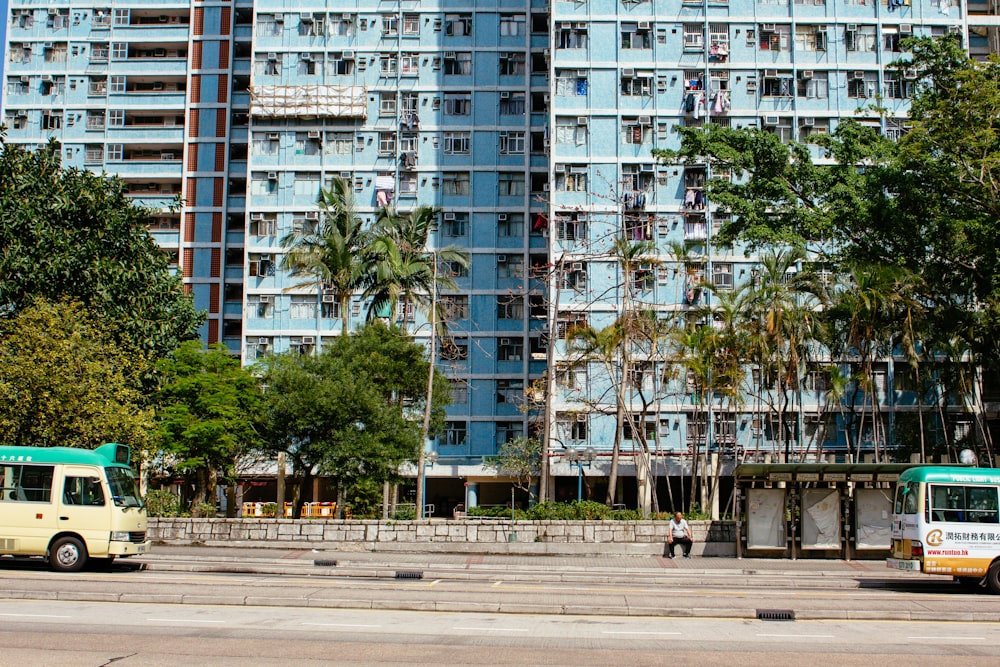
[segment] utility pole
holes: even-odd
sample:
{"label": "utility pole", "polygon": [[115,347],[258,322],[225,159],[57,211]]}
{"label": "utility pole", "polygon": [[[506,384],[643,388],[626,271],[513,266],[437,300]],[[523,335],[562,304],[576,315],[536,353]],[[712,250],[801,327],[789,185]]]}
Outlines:
{"label": "utility pole", "polygon": [[277,492],[275,518],[279,520],[284,517],[285,481],[286,452],[278,452],[277,457]]}
{"label": "utility pole", "polygon": [[424,519],[425,447],[429,432],[431,414],[436,351],[435,346],[436,332],[437,284],[437,253],[433,251],[433,267],[431,291],[430,326],[430,342],[429,351],[430,361],[424,415],[422,428],[419,454],[417,464],[416,507],[415,517],[419,520]]}

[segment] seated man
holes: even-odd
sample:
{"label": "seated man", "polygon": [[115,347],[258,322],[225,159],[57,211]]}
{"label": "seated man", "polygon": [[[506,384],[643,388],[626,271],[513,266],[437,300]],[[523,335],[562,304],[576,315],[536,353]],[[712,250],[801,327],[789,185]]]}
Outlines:
{"label": "seated man", "polygon": [[676,512],[673,519],[669,522],[668,531],[668,541],[669,557],[673,558],[675,554],[675,545],[682,544],[684,549],[683,554],[684,558],[689,558],[693,540],[693,536],[689,526],[681,512]]}

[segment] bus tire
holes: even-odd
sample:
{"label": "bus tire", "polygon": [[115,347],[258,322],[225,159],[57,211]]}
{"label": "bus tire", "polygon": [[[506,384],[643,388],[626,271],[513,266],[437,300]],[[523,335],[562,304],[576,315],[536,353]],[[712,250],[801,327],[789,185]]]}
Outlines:
{"label": "bus tire", "polygon": [[990,565],[985,578],[986,585],[989,591],[994,594],[1000,594],[1000,560],[996,560]]}
{"label": "bus tire", "polygon": [[956,581],[963,590],[969,592],[980,592],[983,587],[983,577],[955,577]]}
{"label": "bus tire", "polygon": [[49,563],[52,570],[63,572],[76,572],[81,570],[89,559],[85,546],[78,538],[71,536],[64,536],[54,541],[50,547],[49,556]]}

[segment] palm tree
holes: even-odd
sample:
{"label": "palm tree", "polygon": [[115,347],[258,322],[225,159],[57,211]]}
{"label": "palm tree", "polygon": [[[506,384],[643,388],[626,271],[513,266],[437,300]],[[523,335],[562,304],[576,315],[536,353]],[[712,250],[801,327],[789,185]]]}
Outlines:
{"label": "palm tree", "polygon": [[293,288],[318,287],[332,292],[339,307],[342,324],[342,334],[347,335],[349,327],[348,306],[353,295],[371,282],[369,276],[374,259],[373,236],[365,227],[362,220],[355,212],[351,185],[342,179],[334,178],[329,189],[321,190],[318,203],[322,216],[316,228],[304,227],[290,232],[280,239],[280,246],[286,250],[280,262],[280,268],[289,272],[290,277],[302,279]]}
{"label": "palm tree", "polygon": [[[387,313],[392,317],[401,302],[404,308],[403,331],[407,328],[406,312],[411,304],[428,313],[436,291],[457,289],[454,277],[439,270],[442,263],[468,268],[470,264],[469,254],[457,246],[451,245],[435,250],[428,248],[440,211],[430,206],[420,206],[410,212],[401,214],[392,208],[385,207],[380,210],[374,228],[373,250],[377,260],[364,294],[372,299],[367,317],[371,318]],[[445,322],[440,313],[435,313],[435,321]]]}

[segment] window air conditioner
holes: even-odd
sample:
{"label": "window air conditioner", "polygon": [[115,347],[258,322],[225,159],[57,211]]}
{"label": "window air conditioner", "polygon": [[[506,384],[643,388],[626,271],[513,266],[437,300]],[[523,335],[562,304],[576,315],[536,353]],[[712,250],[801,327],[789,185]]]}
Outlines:
{"label": "window air conditioner", "polygon": [[762,30],[765,31],[769,31],[774,32],[776,29],[776,24],[772,23],[764,23],[766,24],[762,24]]}
{"label": "window air conditioner", "polygon": [[259,301],[262,305],[263,304],[271,303],[271,299],[272,299],[271,295],[260,295],[259,297]]}
{"label": "window air conditioner", "polygon": [[651,125],[651,117],[649,116],[640,116],[637,121],[639,125]]}
{"label": "window air conditioner", "polygon": [[765,116],[763,121],[764,125],[768,125],[773,126],[778,124],[779,120],[779,116]]}
{"label": "window air conditioner", "polygon": [[499,345],[501,346],[505,346],[510,345],[512,339],[508,338],[500,338],[499,341]]}
{"label": "window air conditioner", "polygon": [[250,219],[254,221],[261,221],[265,219],[264,214],[259,212],[255,212],[250,214]]}
{"label": "window air conditioner", "polygon": [[506,263],[507,261],[507,256],[504,254],[499,254],[495,257],[497,257],[497,263],[499,264]]}
{"label": "window air conditioner", "polygon": [[623,68],[621,74],[624,77],[631,77],[635,75],[635,69],[633,68]]}
{"label": "window air conditioner", "polygon": [[308,138],[311,139],[319,139],[321,135],[320,131],[318,130],[312,130],[308,131]]}
{"label": "window air conditioner", "polygon": [[901,24],[899,27],[900,34],[912,34],[912,24]]}
{"label": "window air conditioner", "polygon": [[315,337],[311,336],[303,336],[301,341],[302,345],[314,345],[315,343]]}
{"label": "window air conditioner", "polygon": [[779,75],[776,69],[766,69],[765,72],[764,76],[767,78],[775,78]]}
{"label": "window air conditioner", "polygon": [[577,125],[585,126],[589,124],[589,117],[585,116],[579,116],[581,117],[577,117]]}
{"label": "window air conditioner", "polygon": [[863,71],[854,71],[853,76],[854,79],[864,79],[865,77],[865,72]]}
{"label": "window air conditioner", "polygon": [[846,30],[850,32],[855,32],[859,29],[857,24],[847,24],[846,26]]}
{"label": "window air conditioner", "polygon": [[506,213],[499,213],[498,216],[498,221],[503,222],[508,220],[508,214]]}
{"label": "window air conditioner", "polygon": [[305,213],[304,217],[308,220],[319,220],[319,211],[310,211]]}
{"label": "window air conditioner", "polygon": [[800,125],[810,127],[815,125],[815,117],[801,117],[800,120]]}
{"label": "window air conditioner", "polygon": [[587,27],[587,23],[583,22],[579,22],[575,23],[575,28],[578,29],[586,29]]}
{"label": "window air conditioner", "polygon": [[570,270],[574,272],[582,272],[584,269],[584,264],[581,262],[573,262],[570,266]]}
{"label": "window air conditioner", "polygon": [[267,60],[272,61],[277,61],[278,59],[278,54],[275,52],[269,52],[267,55]]}
{"label": "window air conditioner", "polygon": [[299,55],[301,56],[300,57],[303,62],[312,62],[313,58],[312,54],[307,53],[303,53]]}
{"label": "window air conditioner", "polygon": [[300,21],[305,22],[313,22],[313,14],[310,12],[301,12],[300,15]]}
{"label": "window air conditioner", "polygon": [[814,74],[813,70],[801,70],[799,73],[800,79],[807,80],[813,78]]}
{"label": "window air conditioner", "polygon": [[272,132],[267,134],[267,139],[270,140],[276,140],[280,139],[280,134],[277,132]]}
{"label": "window air conditioner", "polygon": [[341,58],[344,60],[353,60],[355,57],[355,52],[352,50],[347,50],[342,52]]}
{"label": "window air conditioner", "polygon": [[268,172],[267,177],[268,180],[278,180],[278,176],[277,172]]}
{"label": "window air conditioner", "polygon": [[649,30],[651,26],[650,22],[646,21],[642,21],[638,22],[638,29],[641,30]]}
{"label": "window air conditioner", "polygon": [[262,345],[265,346],[269,344],[271,340],[267,337],[259,337],[257,340],[258,345]]}
{"label": "window air conditioner", "polygon": [[42,76],[41,74],[41,81],[44,82],[52,82],[52,75],[47,74],[43,74]]}
{"label": "window air conditioner", "polygon": [[582,78],[586,78],[588,75],[588,70],[582,69],[578,70],[577,71],[577,77]]}
{"label": "window air conditioner", "polygon": [[443,213],[443,219],[447,221],[454,221],[456,218],[456,214],[453,212]]}
{"label": "window air conditioner", "polygon": [[336,298],[334,294],[330,293],[324,293],[322,296],[322,303],[336,303]]}
{"label": "window air conditioner", "polygon": [[509,99],[510,95],[510,91],[501,91],[500,94],[500,99]]}

